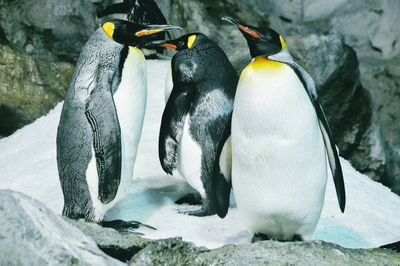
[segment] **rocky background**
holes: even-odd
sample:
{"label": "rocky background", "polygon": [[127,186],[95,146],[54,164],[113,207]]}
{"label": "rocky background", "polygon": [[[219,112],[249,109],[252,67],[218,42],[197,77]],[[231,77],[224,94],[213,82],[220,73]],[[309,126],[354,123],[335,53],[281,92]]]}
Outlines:
{"label": "rocky background", "polygon": [[[286,37],[289,49],[296,59],[315,78],[321,101],[326,110],[341,156],[349,160],[360,171],[392,188],[394,192],[400,194],[400,29],[400,1],[394,0],[376,1],[372,0],[358,1],[334,0],[328,2],[323,0],[292,0],[288,1],[258,0],[241,1],[237,0],[157,0],[170,23],[180,25],[188,31],[201,31],[217,42],[226,52],[239,72],[250,59],[246,43],[238,31],[219,20],[222,15],[235,16],[255,26],[270,26]],[[0,0],[0,136],[7,136],[44,114],[63,98],[82,46],[101,22],[96,17],[96,11],[99,6],[110,3],[110,0],[71,0],[67,1],[49,0]]]}

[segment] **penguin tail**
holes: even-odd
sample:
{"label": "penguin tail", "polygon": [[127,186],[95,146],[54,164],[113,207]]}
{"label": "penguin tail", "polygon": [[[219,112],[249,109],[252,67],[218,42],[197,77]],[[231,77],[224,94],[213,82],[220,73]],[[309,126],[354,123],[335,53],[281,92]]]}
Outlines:
{"label": "penguin tail", "polygon": [[217,175],[219,176],[214,176],[215,180],[214,181],[214,201],[217,213],[217,214],[220,218],[224,218],[227,214],[229,207],[231,184],[227,182],[227,181],[221,173]]}

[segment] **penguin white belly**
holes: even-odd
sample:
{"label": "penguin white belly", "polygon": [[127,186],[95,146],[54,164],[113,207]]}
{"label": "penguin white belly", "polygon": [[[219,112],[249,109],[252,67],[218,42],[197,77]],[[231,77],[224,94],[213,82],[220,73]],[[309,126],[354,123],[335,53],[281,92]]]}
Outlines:
{"label": "penguin white belly", "polygon": [[[133,172],[139,143],[141,135],[146,106],[147,94],[147,84],[145,59],[143,54],[138,48],[129,47],[129,51],[123,67],[120,85],[114,95],[114,102],[117,112],[120,127],[121,141],[121,178],[116,197],[109,204],[103,204],[98,198],[98,179],[95,158],[93,157],[89,164],[86,175],[96,218],[96,220],[101,220],[105,213],[110,208],[128,193],[133,180]],[[93,149],[91,154],[95,155]]]}
{"label": "penguin white belly", "polygon": [[250,65],[243,72],[240,79],[236,95],[232,121],[232,183],[238,208],[247,227],[254,233],[262,233],[274,238],[283,240],[292,238],[294,234],[298,234],[307,239],[313,232],[319,219],[323,204],[327,177],[327,170],[325,148],[315,111],[313,106],[301,82],[293,70],[288,66],[284,64],[270,68]]}
{"label": "penguin white belly", "polygon": [[185,119],[181,140],[179,144],[178,161],[177,169],[180,174],[184,177],[191,187],[198,191],[204,199],[206,195],[204,188],[201,178],[201,164],[202,152],[201,148],[198,143],[195,142],[192,137],[189,130],[189,115],[187,115]]}

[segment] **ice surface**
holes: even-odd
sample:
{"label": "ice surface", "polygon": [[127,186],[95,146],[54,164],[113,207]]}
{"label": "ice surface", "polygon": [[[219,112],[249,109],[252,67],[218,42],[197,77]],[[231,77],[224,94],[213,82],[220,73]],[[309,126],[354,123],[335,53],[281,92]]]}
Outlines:
{"label": "ice surface", "polygon": [[[241,224],[236,208],[232,207],[225,219],[219,219],[216,215],[208,217],[200,218],[177,213],[177,209],[194,208],[190,206],[176,206],[174,201],[192,190],[181,178],[167,176],[162,170],[158,161],[158,131],[164,104],[164,83],[169,61],[150,60],[147,64],[149,89],[147,109],[142,138],[135,167],[135,182],[129,195],[106,214],[107,219],[137,220],[155,227],[159,230],[139,229],[150,239],[180,236],[185,240],[211,248],[217,247],[230,243],[234,244],[249,243],[251,236]],[[320,222],[312,238],[337,243],[343,246],[353,248],[360,247],[365,248],[374,247],[387,243],[400,240],[400,198],[382,185],[357,172],[348,162],[342,159],[347,195],[346,213],[341,215],[332,181],[329,177],[325,203]],[[55,139],[62,104],[58,104],[48,115],[25,127],[9,137],[0,140],[0,189],[8,188],[25,193],[41,201],[57,213],[61,213],[63,200],[57,172]]]}

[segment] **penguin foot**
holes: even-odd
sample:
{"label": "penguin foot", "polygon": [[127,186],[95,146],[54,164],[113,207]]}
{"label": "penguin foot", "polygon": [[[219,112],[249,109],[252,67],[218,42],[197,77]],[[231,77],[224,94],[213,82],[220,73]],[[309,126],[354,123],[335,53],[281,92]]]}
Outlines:
{"label": "penguin foot", "polygon": [[202,199],[202,205],[201,209],[200,209],[192,211],[183,210],[185,211],[178,210],[179,213],[181,213],[193,216],[201,217],[213,215],[217,213],[217,211],[213,204],[210,200],[209,198],[206,198]]}
{"label": "penguin foot", "polygon": [[255,235],[254,233],[251,243],[253,243],[263,241],[271,240],[271,239],[268,235],[260,233],[256,233]]}
{"label": "penguin foot", "polygon": [[118,220],[105,221],[101,221],[99,224],[103,227],[108,228],[112,228],[116,230],[121,233],[128,233],[140,235],[144,235],[143,234],[135,231],[137,229],[141,226],[143,226],[154,230],[158,230],[157,229],[149,225],[147,225],[137,221],[125,221],[117,219]]}
{"label": "penguin foot", "polygon": [[193,205],[202,205],[202,199],[200,194],[198,193],[190,193],[175,201],[176,204],[180,205],[184,204]]}
{"label": "penguin foot", "polygon": [[193,211],[184,211],[178,210],[178,213],[183,214],[189,215],[193,216],[202,217],[208,216],[216,214],[216,211],[214,210],[205,209],[201,208],[201,209]]}

